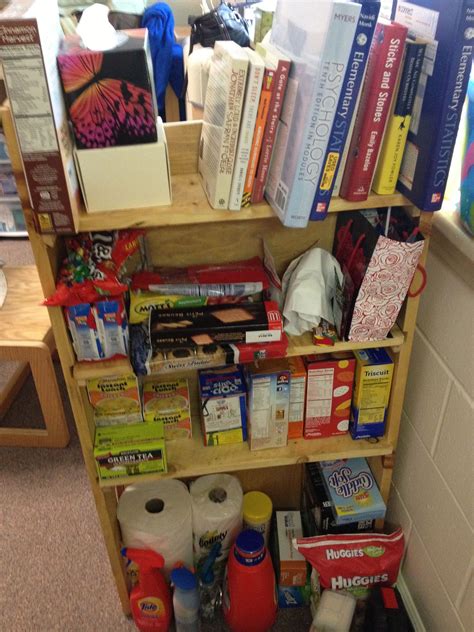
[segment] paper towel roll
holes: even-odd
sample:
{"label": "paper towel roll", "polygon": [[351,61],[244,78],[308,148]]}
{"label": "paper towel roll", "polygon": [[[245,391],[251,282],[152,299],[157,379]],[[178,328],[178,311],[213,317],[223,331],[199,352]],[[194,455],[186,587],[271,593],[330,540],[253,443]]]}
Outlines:
{"label": "paper towel roll", "polygon": [[165,561],[164,571],[167,578],[175,562],[183,561],[187,566],[192,566],[193,562],[192,533],[192,514],[191,499],[186,485],[180,481],[174,480],[165,480],[156,482],[149,482],[128,486],[120,498],[117,509],[117,517],[120,524],[124,545],[128,547],[149,548],[161,554]]}
{"label": "paper towel roll", "polygon": [[192,504],[194,556],[196,566],[202,558],[206,557],[215,542],[221,542],[222,548],[218,561],[222,562],[226,560],[231,546],[236,537],[242,529],[242,518],[243,492],[239,481],[236,477],[226,474],[216,474],[199,478],[191,484],[190,489]]}

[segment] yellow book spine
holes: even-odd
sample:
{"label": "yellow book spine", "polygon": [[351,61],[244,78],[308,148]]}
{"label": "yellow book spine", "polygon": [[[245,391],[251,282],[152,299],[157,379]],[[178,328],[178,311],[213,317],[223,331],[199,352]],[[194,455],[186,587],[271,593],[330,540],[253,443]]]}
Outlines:
{"label": "yellow book spine", "polygon": [[385,136],[379,158],[373,183],[372,188],[377,194],[384,195],[389,195],[395,192],[397,182],[407,138],[411,119],[411,115],[401,116],[393,114],[386,128]]}

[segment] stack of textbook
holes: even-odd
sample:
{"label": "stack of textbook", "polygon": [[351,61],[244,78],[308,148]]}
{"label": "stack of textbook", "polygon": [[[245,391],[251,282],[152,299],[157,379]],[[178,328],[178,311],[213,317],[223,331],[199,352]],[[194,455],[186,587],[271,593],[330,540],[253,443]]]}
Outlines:
{"label": "stack of textbook", "polygon": [[314,5],[304,0],[278,0],[272,32],[254,51],[230,42],[217,42],[211,64],[198,166],[209,201],[214,208],[235,210],[262,202],[265,197],[285,226],[305,227],[309,220],[325,219],[333,195],[355,202],[366,201],[371,191],[384,195],[394,194],[396,188],[421,209],[438,210],[441,206],[471,65],[474,39],[474,0],[394,0],[391,19],[380,18],[380,0],[315,0]]}

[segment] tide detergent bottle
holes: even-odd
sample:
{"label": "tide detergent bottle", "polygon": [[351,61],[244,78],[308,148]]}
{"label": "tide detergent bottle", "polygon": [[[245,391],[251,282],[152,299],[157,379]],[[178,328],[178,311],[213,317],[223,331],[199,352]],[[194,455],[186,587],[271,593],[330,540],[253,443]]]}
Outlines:
{"label": "tide detergent bottle", "polygon": [[122,548],[122,555],[137,564],[139,568],[139,582],[132,590],[130,594],[130,603],[134,622],[140,632],[168,632],[172,616],[172,605],[170,589],[160,570],[164,565],[164,558],[156,551],[131,548]]}
{"label": "tide detergent bottle", "polygon": [[255,530],[247,529],[240,533],[231,549],[228,560],[223,595],[223,607],[225,619],[232,632],[267,632],[275,622],[277,607],[275,578],[270,555],[265,546],[263,535]]}

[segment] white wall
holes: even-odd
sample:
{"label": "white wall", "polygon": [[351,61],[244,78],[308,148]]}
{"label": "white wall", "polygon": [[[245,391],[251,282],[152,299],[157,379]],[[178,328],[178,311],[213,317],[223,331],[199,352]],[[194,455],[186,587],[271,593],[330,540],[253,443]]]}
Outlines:
{"label": "white wall", "polygon": [[[401,523],[405,530],[407,545],[403,574],[428,632],[455,632],[459,630],[474,631],[473,529],[474,521],[473,468],[474,322],[474,301],[472,288],[432,249],[427,266],[429,283],[422,297],[405,401],[388,516],[389,521]],[[474,277],[472,265],[468,272]]]}

